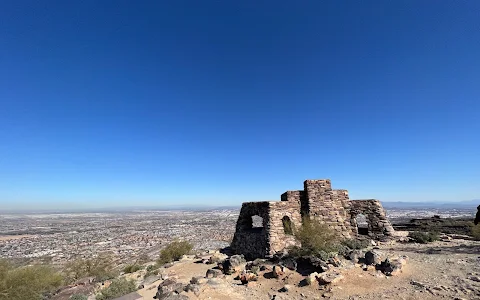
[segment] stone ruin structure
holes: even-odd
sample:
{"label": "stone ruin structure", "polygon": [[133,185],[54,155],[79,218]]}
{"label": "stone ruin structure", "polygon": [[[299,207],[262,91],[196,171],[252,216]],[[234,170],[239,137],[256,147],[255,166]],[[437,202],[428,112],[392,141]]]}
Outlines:
{"label": "stone ruin structure", "polygon": [[[348,190],[335,190],[331,188],[331,182],[328,178],[321,180],[304,180],[304,190],[288,191],[281,195],[281,201],[247,202],[243,203],[236,226],[236,231],[231,246],[232,250],[238,254],[243,254],[247,258],[251,259],[270,256],[289,247],[298,243],[293,236],[293,229],[301,226],[303,217],[307,217],[324,222],[344,238],[351,238],[359,236],[359,227],[357,223],[357,215],[364,215],[368,224],[368,230],[367,235],[371,238],[376,239],[393,235],[394,230],[387,217],[379,200],[349,200]],[[254,218],[260,219],[260,224],[255,224]]]}

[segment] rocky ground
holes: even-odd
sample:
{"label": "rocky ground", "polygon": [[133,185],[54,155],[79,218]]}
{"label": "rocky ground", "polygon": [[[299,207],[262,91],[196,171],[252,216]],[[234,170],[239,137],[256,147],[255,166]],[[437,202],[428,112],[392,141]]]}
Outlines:
{"label": "rocky ground", "polygon": [[[422,244],[400,241],[406,239],[398,232],[397,240],[385,242],[378,242],[363,250],[354,250],[345,257],[340,257],[326,261],[308,261],[307,263],[297,260],[296,264],[287,258],[272,261],[260,260],[253,262],[245,262],[241,256],[228,256],[217,251],[188,256],[172,264],[160,268],[157,275],[145,276],[146,269],[122,276],[135,280],[139,288],[136,293],[144,299],[173,300],[203,299],[220,300],[255,299],[408,299],[480,299],[480,241],[473,241],[470,237],[454,234],[442,235],[440,241],[427,244]],[[94,295],[102,285],[93,283],[73,287],[77,294],[82,289]],[[55,298],[66,300],[73,291],[64,290],[64,297]],[[380,264],[389,258],[390,264]]]}
{"label": "rocky ground", "polygon": [[[243,275],[244,282],[238,279],[245,264],[240,263],[238,267],[233,267],[231,272],[214,268],[215,264],[206,263],[211,254],[205,254],[197,257],[189,256],[167,268],[162,268],[158,277],[143,280],[142,271],[129,275],[145,286],[137,292],[145,299],[152,299],[157,293],[157,287],[164,283],[163,291],[168,291],[177,288],[178,293],[158,294],[157,299],[278,299],[450,299],[480,299],[480,242],[470,240],[466,237],[454,235],[444,235],[442,241],[425,244],[407,243],[395,241],[380,243],[375,247],[370,247],[375,254],[375,260],[381,261],[388,257],[393,260],[400,257],[404,261],[401,269],[395,270],[394,275],[388,276],[371,266],[366,266],[362,260],[358,263],[341,258],[341,268],[329,264],[330,270],[318,274],[318,280],[312,275],[313,281],[308,282],[308,277],[294,271],[264,262],[264,266],[257,271],[258,278],[247,278],[249,273]],[[322,275],[335,272],[333,283],[327,283],[321,280]],[[213,260],[221,260],[223,255],[215,252]],[[187,287],[194,276],[194,284]],[[178,285],[168,287],[169,282]],[[233,274],[225,276],[224,272]]]}

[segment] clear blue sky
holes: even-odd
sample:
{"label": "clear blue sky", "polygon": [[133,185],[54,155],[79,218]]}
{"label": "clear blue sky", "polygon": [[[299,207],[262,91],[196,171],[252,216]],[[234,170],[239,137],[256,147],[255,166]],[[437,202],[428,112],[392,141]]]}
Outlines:
{"label": "clear blue sky", "polygon": [[279,199],[281,193],[289,189],[302,189],[303,179],[330,178],[335,188],[349,188],[351,198],[377,198],[384,201],[428,201],[467,200],[480,197],[480,1],[474,1],[66,1],[3,1],[0,5],[0,208],[27,208],[191,204],[231,205],[246,201]]}

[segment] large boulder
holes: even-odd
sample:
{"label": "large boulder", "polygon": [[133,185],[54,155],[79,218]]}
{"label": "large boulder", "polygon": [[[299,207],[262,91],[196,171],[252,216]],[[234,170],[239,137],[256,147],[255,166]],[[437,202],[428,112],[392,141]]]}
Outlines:
{"label": "large boulder", "polygon": [[184,289],[184,285],[181,283],[179,283],[172,279],[166,279],[166,280],[159,284],[158,289],[156,295],[153,299],[162,300],[179,300],[188,299],[188,297],[184,295],[179,295]]}
{"label": "large boulder", "polygon": [[343,275],[336,271],[331,271],[329,272],[323,273],[316,276],[316,278],[320,285],[321,284],[323,285],[328,284],[334,284],[343,279],[344,277]]}
{"label": "large boulder", "polygon": [[258,276],[254,273],[250,272],[244,272],[240,275],[240,279],[242,283],[243,284],[247,284],[247,283],[252,281],[256,281],[258,280]]}
{"label": "large boulder", "polygon": [[350,260],[354,263],[358,263],[361,258],[364,258],[364,254],[362,250],[351,250],[346,256],[346,258]]}
{"label": "large boulder", "polygon": [[383,273],[388,276],[393,276],[397,275],[402,272],[402,268],[406,263],[408,258],[404,257],[400,257],[400,258],[390,261],[388,258],[383,261],[379,264],[376,265],[376,269],[381,271]]}
{"label": "large boulder", "polygon": [[368,265],[375,265],[380,263],[381,262],[381,258],[379,253],[375,251],[367,251],[365,254],[365,264]]}
{"label": "large boulder", "polygon": [[208,270],[207,270],[206,274],[206,278],[212,278],[221,277],[223,274],[221,270],[217,269],[210,269]]}
{"label": "large boulder", "polygon": [[315,256],[304,256],[297,258],[297,270],[302,273],[306,273],[319,272],[319,273],[324,272],[330,269],[329,265],[323,260]]}
{"label": "large boulder", "polygon": [[186,292],[192,292],[198,297],[200,293],[200,285],[196,284],[189,283],[184,289]]}
{"label": "large boulder", "polygon": [[244,255],[234,255],[224,261],[222,265],[223,269],[223,272],[228,275],[234,274],[234,273],[238,272],[243,271],[244,267],[245,267],[246,261],[243,256]]}
{"label": "large boulder", "polygon": [[313,285],[316,281],[317,283],[317,278],[319,275],[319,273],[315,272],[314,272],[310,274],[305,278],[305,283],[308,285]]}
{"label": "large boulder", "polygon": [[210,264],[214,264],[223,263],[224,260],[228,258],[228,256],[224,254],[220,253],[215,253],[208,259],[207,263]]}
{"label": "large boulder", "polygon": [[283,266],[289,269],[290,270],[295,271],[297,268],[297,262],[294,258],[290,257],[286,257],[286,258],[281,259],[278,264]]}

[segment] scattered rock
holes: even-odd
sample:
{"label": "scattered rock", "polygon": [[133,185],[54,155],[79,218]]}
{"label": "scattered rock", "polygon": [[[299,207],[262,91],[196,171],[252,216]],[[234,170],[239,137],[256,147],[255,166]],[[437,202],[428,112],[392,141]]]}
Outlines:
{"label": "scattered rock", "polygon": [[413,280],[411,280],[410,283],[411,285],[422,288],[426,288],[427,286],[423,283]]}
{"label": "scattered rock", "polygon": [[243,256],[244,255],[234,255],[224,261],[222,265],[223,265],[223,272],[226,274],[230,275],[243,270],[245,266],[246,262]]}
{"label": "scattered rock", "polygon": [[210,264],[214,264],[223,263],[227,257],[225,254],[219,253],[215,253],[208,259],[207,263]]}
{"label": "scattered rock", "polygon": [[334,294],[330,292],[326,292],[322,294],[322,297],[327,298],[331,298],[333,295]]}
{"label": "scattered rock", "polygon": [[478,276],[469,276],[468,279],[473,281],[480,282],[480,277]]}
{"label": "scattered rock", "polygon": [[312,272],[324,272],[330,269],[329,265],[326,262],[319,258],[314,256],[303,256],[297,259],[297,269],[307,269],[311,271]]}
{"label": "scattered rock", "polygon": [[332,272],[323,273],[316,277],[318,282],[323,285],[326,284],[334,284],[338,282],[344,278],[344,276],[338,272],[334,271],[330,271]]}
{"label": "scattered rock", "polygon": [[184,291],[189,292],[193,292],[197,297],[200,293],[200,286],[197,284],[193,284],[191,283],[187,285],[184,289]]}
{"label": "scattered rock", "polygon": [[375,251],[367,251],[365,254],[365,264],[368,265],[375,265],[380,263],[381,261],[380,255]]}
{"label": "scattered rock", "polygon": [[205,277],[198,276],[194,276],[196,277],[192,277],[192,279],[190,281],[191,284],[198,284],[198,285],[206,283],[207,279],[203,278]]}
{"label": "scattered rock", "polygon": [[242,283],[242,284],[246,284],[251,281],[256,281],[258,280],[258,276],[255,274],[251,272],[245,272],[240,275],[240,279]]}
{"label": "scattered rock", "polygon": [[327,264],[329,264],[335,267],[341,267],[342,265],[342,264],[341,260],[337,257],[333,257],[328,259]]}
{"label": "scattered rock", "polygon": [[285,268],[281,266],[280,266],[277,265],[273,267],[273,269],[272,274],[274,278],[278,278],[284,275],[285,273]]}
{"label": "scattered rock", "polygon": [[[158,286],[158,289],[156,295],[153,299],[162,300],[187,299],[189,298],[184,295],[177,295],[180,294],[184,289],[184,285],[181,283],[179,283],[172,279],[168,279],[164,281]],[[178,296],[184,296],[182,297],[176,297]]]}
{"label": "scattered rock", "polygon": [[270,271],[272,270],[268,267],[264,265],[261,265],[259,268],[260,271]]}
{"label": "scattered rock", "polygon": [[297,263],[295,259],[290,257],[282,259],[279,263],[279,265],[281,265],[293,271],[297,270]]}
{"label": "scattered rock", "polygon": [[317,276],[319,276],[319,273],[315,272],[310,274],[305,278],[305,283],[306,281],[307,285],[313,285],[316,281],[317,283]]}
{"label": "scattered rock", "polygon": [[388,258],[376,265],[376,269],[381,271],[383,273],[388,276],[395,276],[399,274],[406,263],[406,259],[404,258],[400,258],[391,262]]}
{"label": "scattered rock", "polygon": [[157,275],[153,275],[149,276],[143,280],[141,284],[145,286],[152,284],[157,281],[162,280],[168,279],[166,278],[168,277],[163,275],[165,274],[159,274]]}
{"label": "scattered rock", "polygon": [[360,250],[352,250],[347,256],[346,258],[356,263],[358,262],[360,258],[363,258],[365,254]]}
{"label": "scattered rock", "polygon": [[204,277],[209,278],[214,278],[219,277],[223,275],[222,271],[218,269],[209,269],[208,271],[207,269],[206,276]]}
{"label": "scattered rock", "polygon": [[280,292],[287,292],[292,288],[288,285],[284,285],[281,289],[277,290]]}
{"label": "scattered rock", "polygon": [[171,294],[161,300],[189,300],[190,298],[188,296],[181,294]]}
{"label": "scattered rock", "polygon": [[165,268],[169,268],[174,266],[174,263],[172,262],[170,263],[168,263],[162,266]]}

